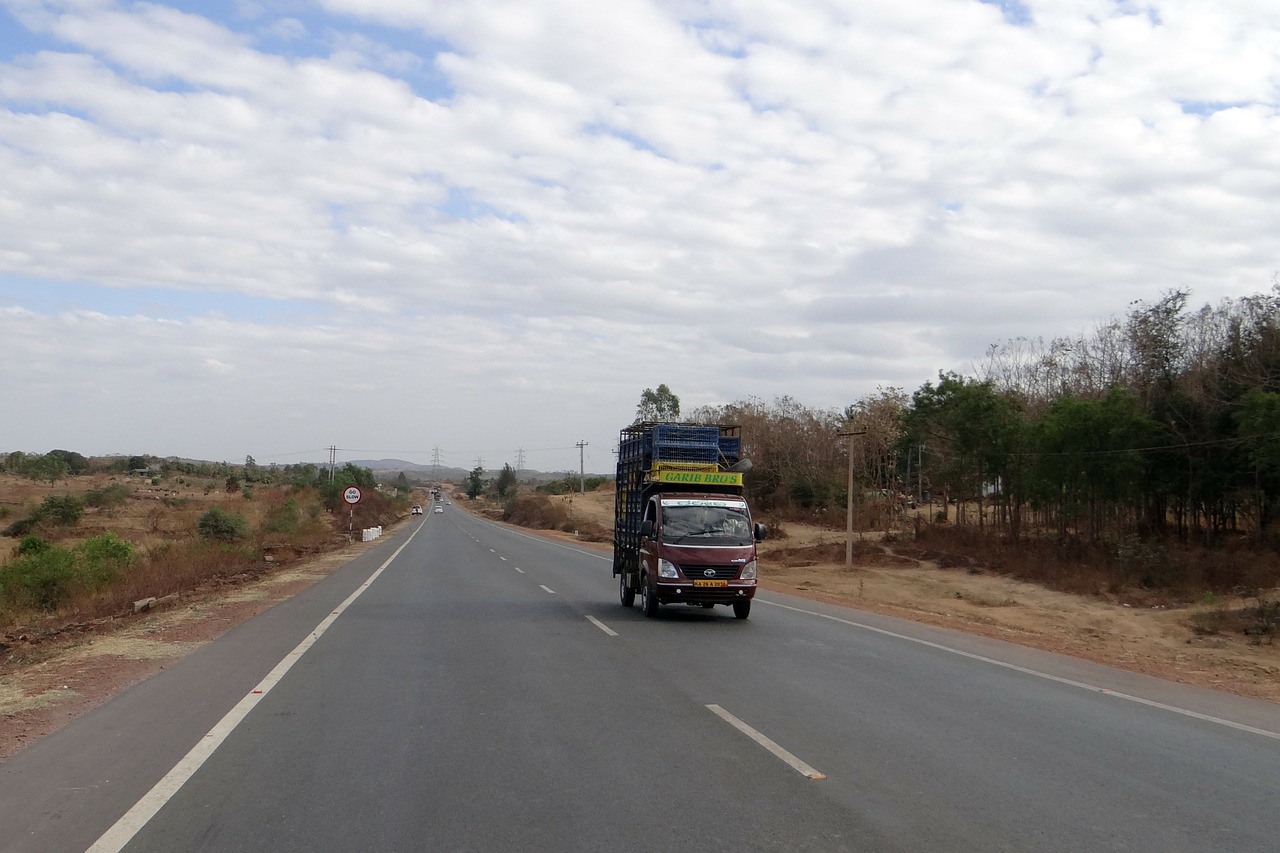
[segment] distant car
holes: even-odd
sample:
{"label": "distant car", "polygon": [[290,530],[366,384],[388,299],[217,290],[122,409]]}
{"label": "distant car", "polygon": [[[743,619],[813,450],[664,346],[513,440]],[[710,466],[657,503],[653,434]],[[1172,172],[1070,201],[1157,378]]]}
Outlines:
{"label": "distant car", "polygon": [[423,514],[423,508],[419,505],[414,505],[411,510],[411,514],[415,515],[419,515]]}
{"label": "distant car", "polygon": [[443,507],[439,506],[436,506],[434,512],[437,513],[442,513],[444,512]]}

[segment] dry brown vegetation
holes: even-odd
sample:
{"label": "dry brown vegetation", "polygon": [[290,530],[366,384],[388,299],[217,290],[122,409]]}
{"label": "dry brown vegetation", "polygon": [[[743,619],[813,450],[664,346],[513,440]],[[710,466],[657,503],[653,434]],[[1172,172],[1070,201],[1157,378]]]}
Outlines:
{"label": "dry brown vegetation", "polygon": [[[40,606],[14,592],[20,586],[10,582],[10,595],[0,594],[0,626],[9,644],[131,609],[133,601],[167,596],[212,581],[246,578],[347,543],[347,516],[326,512],[322,497],[313,489],[278,485],[259,485],[229,493],[185,477],[164,478],[157,486],[150,478],[102,473],[65,478],[51,485],[8,474],[0,474],[0,527],[29,516],[49,497],[79,497],[111,487],[124,496],[118,505],[87,507],[78,522],[68,525],[38,521],[30,533],[52,547],[68,551],[106,533],[115,534],[133,550],[128,563],[109,583],[91,586],[69,578],[61,595]],[[232,518],[243,519],[244,535],[228,542],[202,536],[198,524],[204,514],[216,507]],[[371,526],[397,512],[384,496],[374,494],[361,504],[354,526]],[[18,559],[19,538],[0,538],[0,575]]]}

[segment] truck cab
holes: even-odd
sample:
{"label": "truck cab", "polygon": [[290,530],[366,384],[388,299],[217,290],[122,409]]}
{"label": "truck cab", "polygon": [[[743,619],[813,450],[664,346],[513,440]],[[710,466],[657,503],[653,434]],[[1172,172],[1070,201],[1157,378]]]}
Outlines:
{"label": "truck cab", "polygon": [[640,595],[646,615],[659,604],[682,603],[706,607],[722,604],[732,605],[736,616],[745,619],[756,590],[757,580],[756,543],[764,538],[764,525],[753,525],[746,499],[730,494],[675,492],[659,492],[648,498],[640,533]]}

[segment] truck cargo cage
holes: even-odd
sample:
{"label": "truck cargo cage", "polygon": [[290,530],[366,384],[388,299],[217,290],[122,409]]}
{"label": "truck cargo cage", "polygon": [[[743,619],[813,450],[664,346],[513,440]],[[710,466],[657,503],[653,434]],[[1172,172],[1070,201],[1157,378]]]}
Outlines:
{"label": "truck cargo cage", "polygon": [[[644,490],[660,470],[683,470],[713,472],[738,464],[741,454],[741,426],[658,423],[647,422],[626,427],[621,431],[618,452],[615,518],[615,546],[633,550],[638,547],[638,535],[644,504]],[[615,574],[620,568],[615,563]]]}
{"label": "truck cargo cage", "polygon": [[619,445],[619,467],[628,470],[650,470],[659,462],[729,466],[738,462],[741,454],[740,427],[693,424],[664,424],[643,423],[622,429]]}

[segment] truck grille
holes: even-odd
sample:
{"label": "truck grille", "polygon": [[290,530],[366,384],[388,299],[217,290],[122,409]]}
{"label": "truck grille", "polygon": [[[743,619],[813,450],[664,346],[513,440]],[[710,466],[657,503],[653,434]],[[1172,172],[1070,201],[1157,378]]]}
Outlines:
{"label": "truck grille", "polygon": [[691,580],[710,579],[712,578],[704,573],[708,570],[715,570],[714,579],[727,580],[736,579],[742,567],[738,565],[718,565],[714,566],[698,565],[696,566],[684,566],[680,567],[686,578]]}

